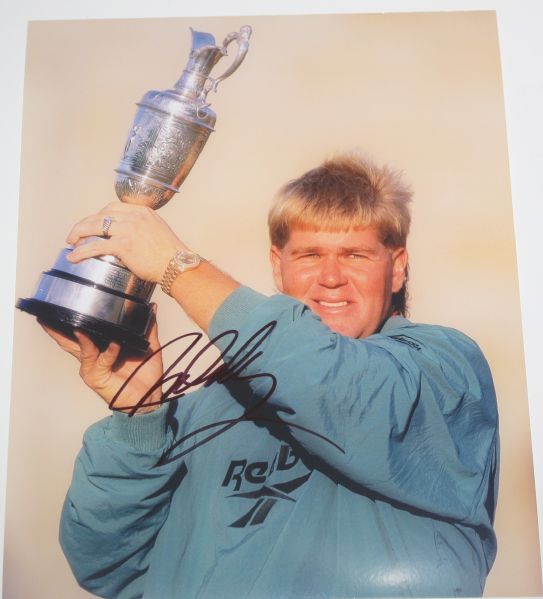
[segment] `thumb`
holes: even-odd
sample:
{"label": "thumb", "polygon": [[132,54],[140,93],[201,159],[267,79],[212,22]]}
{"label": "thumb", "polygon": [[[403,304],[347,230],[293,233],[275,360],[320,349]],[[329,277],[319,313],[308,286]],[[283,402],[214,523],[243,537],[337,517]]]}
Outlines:
{"label": "thumb", "polygon": [[99,349],[93,342],[89,336],[79,329],[75,329],[74,333],[80,348],[80,352],[79,359],[81,363],[81,368],[87,370],[89,366],[97,360],[99,353]]}
{"label": "thumb", "polygon": [[77,329],[74,333],[80,346],[81,350],[79,358],[81,363],[80,372],[84,380],[90,375],[92,375],[93,380],[99,381],[103,377],[107,378],[111,373],[112,368],[118,357],[120,350],[120,345],[112,341],[106,350],[101,352],[89,336]]}

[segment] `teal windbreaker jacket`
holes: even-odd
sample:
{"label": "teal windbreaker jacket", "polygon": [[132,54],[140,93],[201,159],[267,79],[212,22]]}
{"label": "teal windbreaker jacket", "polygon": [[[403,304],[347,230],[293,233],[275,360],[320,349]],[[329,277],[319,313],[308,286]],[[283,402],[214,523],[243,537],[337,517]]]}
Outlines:
{"label": "teal windbreaker jacket", "polygon": [[[495,396],[489,367],[477,345],[462,333],[445,327],[414,324],[399,316],[390,317],[380,332],[360,341],[333,333],[304,304],[283,295],[268,298],[242,287],[225,300],[213,319],[210,334],[222,351],[227,368],[219,368],[202,341],[189,348],[192,337],[179,339],[176,346],[183,358],[169,374],[176,374],[179,398],[144,416],[116,413],[89,428],[77,461],[61,519],[61,544],[79,584],[96,595],[113,599],[234,599],[339,598],[393,596],[480,596],[496,552],[496,539],[492,528],[498,481],[498,426]],[[199,379],[205,384],[196,391],[184,393]]]}

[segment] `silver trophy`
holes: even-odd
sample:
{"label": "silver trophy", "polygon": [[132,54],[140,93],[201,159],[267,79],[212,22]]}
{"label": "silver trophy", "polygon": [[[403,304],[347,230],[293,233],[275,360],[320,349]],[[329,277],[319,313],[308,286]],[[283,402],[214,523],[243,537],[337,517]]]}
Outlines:
{"label": "silver trophy", "polygon": [[[206,100],[208,92],[216,90],[219,82],[231,75],[239,66],[247,53],[252,28],[245,26],[238,32],[230,33],[218,47],[212,34],[192,31],[192,46],[187,65],[174,87],[165,91],[150,90],[138,104],[138,109],[116,172],[115,190],[119,199],[124,202],[146,205],[154,209],[160,208],[178,191],[204,146],[215,124],[216,116]],[[85,330],[102,349],[113,339],[134,352],[145,352],[148,347],[146,335],[151,319],[150,300],[155,284],[139,279],[114,256],[101,256],[73,264],[66,259],[72,249],[66,247],[60,253],[53,267],[42,274],[34,297],[17,300],[17,308],[34,315],[53,328],[69,334],[76,328]],[[235,40],[238,48],[237,55],[228,69],[220,77],[212,78],[210,72],[220,59],[227,54],[227,47]]]}

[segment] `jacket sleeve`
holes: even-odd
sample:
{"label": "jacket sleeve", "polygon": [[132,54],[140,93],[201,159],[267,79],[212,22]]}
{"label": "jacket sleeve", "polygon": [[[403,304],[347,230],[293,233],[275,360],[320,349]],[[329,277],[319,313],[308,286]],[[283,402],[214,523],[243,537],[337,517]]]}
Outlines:
{"label": "jacket sleeve", "polygon": [[[303,304],[285,296],[264,297],[242,287],[229,297],[214,317],[210,332],[211,338],[228,329],[239,331],[239,342],[225,352],[225,363],[240,362],[239,348],[267,323],[272,323],[258,348],[259,356],[254,351],[240,375],[249,380],[254,396],[265,399],[270,391],[269,377],[262,377],[263,372],[273,376],[276,387],[266,401],[297,441],[323,464],[323,471],[341,481],[410,508],[472,526],[490,526],[493,516],[497,481],[498,451],[497,416],[492,378],[484,357],[474,342],[459,332],[439,327],[406,324],[392,334],[378,334],[362,340],[345,337],[331,331]],[[248,418],[258,418],[258,412],[247,406]]]}
{"label": "jacket sleeve", "polygon": [[162,465],[156,465],[169,442],[166,426],[167,405],[151,413],[129,417],[118,412],[90,427],[85,434],[83,446],[76,461],[73,477],[62,512],[60,528],[60,542],[75,576],[82,587],[102,597],[121,599],[133,599],[143,596],[143,575],[149,566],[149,554],[158,533],[168,514],[171,496],[183,475],[183,465],[178,462]]}

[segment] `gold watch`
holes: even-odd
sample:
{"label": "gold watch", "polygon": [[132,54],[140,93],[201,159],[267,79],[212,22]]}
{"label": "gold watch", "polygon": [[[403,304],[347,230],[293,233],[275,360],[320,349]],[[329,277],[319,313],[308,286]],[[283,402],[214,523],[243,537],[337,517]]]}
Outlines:
{"label": "gold watch", "polygon": [[188,270],[194,269],[203,261],[199,255],[187,250],[182,250],[177,252],[169,262],[160,283],[162,289],[166,294],[171,295],[171,289],[174,282],[179,275]]}

